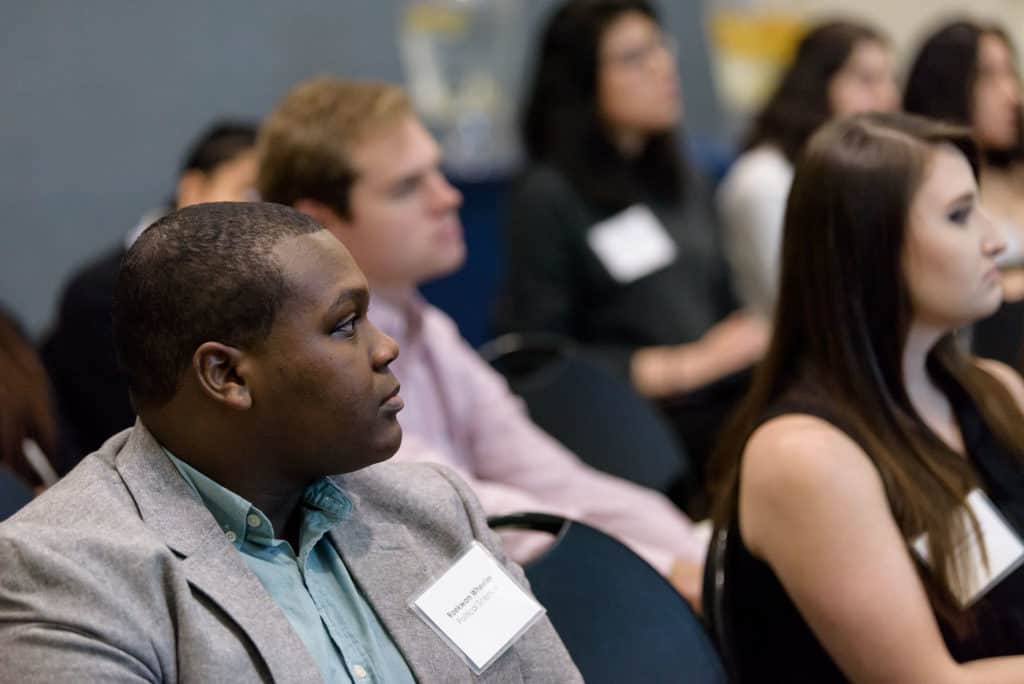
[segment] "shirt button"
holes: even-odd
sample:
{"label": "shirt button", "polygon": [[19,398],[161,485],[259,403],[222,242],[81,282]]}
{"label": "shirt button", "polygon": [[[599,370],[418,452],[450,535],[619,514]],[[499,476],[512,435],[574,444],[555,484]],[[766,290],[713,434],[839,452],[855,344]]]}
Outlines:
{"label": "shirt button", "polygon": [[251,527],[255,528],[260,526],[261,522],[260,517],[256,514],[249,514],[247,517],[247,524]]}
{"label": "shirt button", "polygon": [[362,679],[367,678],[368,674],[367,670],[361,665],[355,665],[353,668],[353,672],[357,678]]}
{"label": "shirt button", "polygon": [[229,542],[235,542],[237,538],[236,534],[233,531],[229,530],[226,533],[226,538],[227,538]]}

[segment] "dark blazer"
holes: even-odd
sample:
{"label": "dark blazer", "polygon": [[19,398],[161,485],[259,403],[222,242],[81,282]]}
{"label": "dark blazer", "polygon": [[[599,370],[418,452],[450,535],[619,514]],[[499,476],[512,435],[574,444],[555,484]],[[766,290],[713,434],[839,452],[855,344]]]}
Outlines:
{"label": "dark blazer", "polygon": [[121,260],[125,253],[123,246],[118,246],[87,265],[73,276],[64,289],[54,327],[42,344],[41,355],[56,393],[62,426],[83,455],[98,449],[110,436],[133,425],[136,416],[129,399],[127,378],[117,363],[112,330],[112,301]]}

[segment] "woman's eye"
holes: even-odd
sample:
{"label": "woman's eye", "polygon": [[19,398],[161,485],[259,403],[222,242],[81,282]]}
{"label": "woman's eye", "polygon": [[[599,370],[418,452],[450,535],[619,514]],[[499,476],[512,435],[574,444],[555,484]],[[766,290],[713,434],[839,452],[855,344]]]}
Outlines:
{"label": "woman's eye", "polygon": [[967,223],[971,212],[972,207],[962,207],[951,212],[948,217],[951,222],[962,225]]}

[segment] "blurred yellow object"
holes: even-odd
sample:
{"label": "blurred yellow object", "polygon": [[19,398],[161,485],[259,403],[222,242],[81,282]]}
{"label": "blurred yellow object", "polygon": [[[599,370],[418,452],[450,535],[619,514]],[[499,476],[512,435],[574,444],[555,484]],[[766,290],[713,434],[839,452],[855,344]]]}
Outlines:
{"label": "blurred yellow object", "polygon": [[766,12],[730,10],[719,10],[712,15],[710,23],[711,36],[716,48],[732,55],[774,62],[781,65],[787,64],[792,58],[797,44],[807,28],[807,23],[799,17],[778,12]]}
{"label": "blurred yellow object", "polygon": [[805,20],[796,16],[775,11],[745,11],[733,9],[721,9],[711,13],[709,20],[709,34],[715,58],[715,71],[719,92],[725,105],[735,112],[748,114],[760,107],[770,94],[781,72],[788,66],[794,55],[796,47],[808,26]]}
{"label": "blurred yellow object", "polygon": [[428,2],[419,2],[408,6],[402,17],[405,30],[424,31],[456,37],[464,35],[469,28],[470,22],[467,11],[453,5]]}

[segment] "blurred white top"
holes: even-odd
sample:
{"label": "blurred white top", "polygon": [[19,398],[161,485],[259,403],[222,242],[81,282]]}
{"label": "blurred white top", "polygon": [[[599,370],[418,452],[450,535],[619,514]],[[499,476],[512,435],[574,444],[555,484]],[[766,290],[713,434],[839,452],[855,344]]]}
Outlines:
{"label": "blurred white top", "polygon": [[793,167],[778,148],[772,145],[761,145],[741,155],[733,165],[719,187],[716,198],[724,232],[724,243],[732,274],[732,281],[742,304],[770,316],[777,296],[784,213],[793,175]]}

